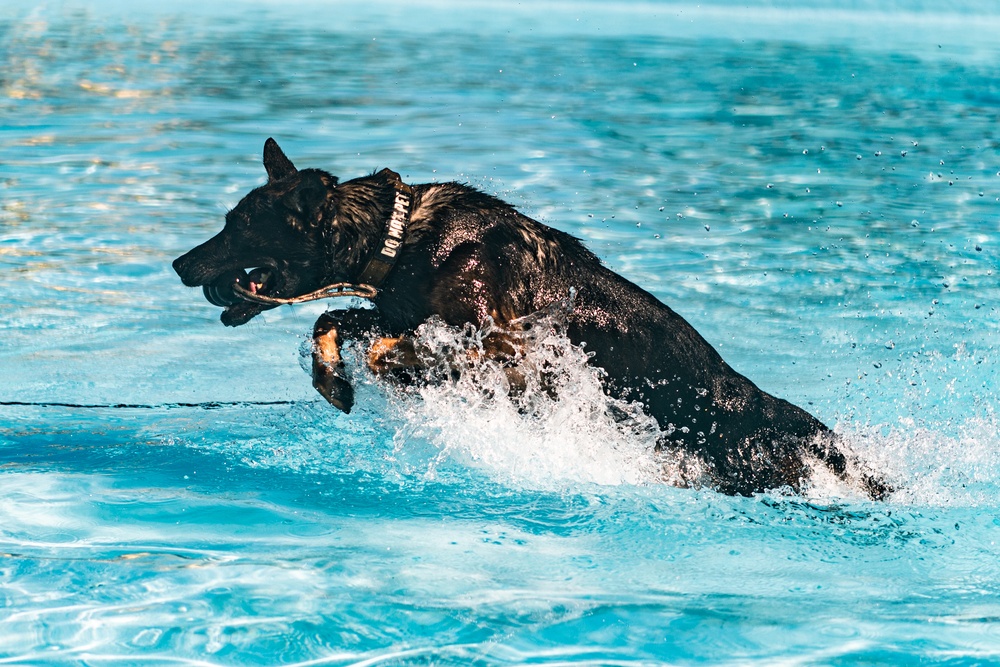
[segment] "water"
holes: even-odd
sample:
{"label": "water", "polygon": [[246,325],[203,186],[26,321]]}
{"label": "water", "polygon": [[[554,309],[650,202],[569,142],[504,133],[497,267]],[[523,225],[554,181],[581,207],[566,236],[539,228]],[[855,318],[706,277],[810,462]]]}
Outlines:
{"label": "water", "polygon": [[[1000,79],[995,68],[1000,17],[989,2],[629,3],[228,3],[32,3],[15,0],[0,8],[0,277],[0,661],[9,664],[374,665],[637,664],[990,664],[1000,660],[1000,437],[995,406],[1000,196]],[[272,310],[241,329],[224,329],[198,291],[181,287],[168,262],[219,229],[224,211],[264,178],[259,155],[265,137],[275,136],[297,165],[327,168],[345,179],[388,165],[410,182],[461,180],[507,199],[529,214],[580,237],[612,267],[649,289],[687,318],[738,370],[835,426],[857,453],[900,487],[887,503],[871,503],[823,478],[803,497],[733,498],[663,485],[642,419],[618,425],[604,413],[592,372],[568,352],[559,373],[571,391],[524,411],[463,382],[400,395],[370,380],[352,356],[359,389],[356,412],[342,416],[318,400],[300,366],[300,348],[324,303]],[[444,345],[454,333],[430,326],[425,335]]]}

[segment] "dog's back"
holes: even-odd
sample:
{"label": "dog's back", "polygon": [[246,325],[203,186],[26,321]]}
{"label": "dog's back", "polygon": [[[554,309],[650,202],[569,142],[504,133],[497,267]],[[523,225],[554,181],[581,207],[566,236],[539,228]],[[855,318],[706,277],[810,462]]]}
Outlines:
{"label": "dog's back", "polygon": [[[417,186],[417,212],[424,197],[430,204],[420,215],[416,231],[420,240],[408,246],[407,258],[401,258],[399,271],[376,302],[382,313],[409,312],[419,319],[434,312],[453,325],[483,321],[487,316],[501,324],[543,309],[575,291],[567,335],[592,354],[592,363],[607,372],[606,391],[616,397],[640,402],[665,431],[660,446],[697,453],[711,470],[711,484],[728,493],[747,494],[780,487],[800,488],[808,473],[809,458],[825,462],[837,475],[844,475],[847,465],[828,428],[803,409],[765,392],[729,366],[714,349],[686,320],[646,291],[612,271],[574,237],[541,224],[521,214],[505,202],[458,184]],[[455,301],[456,290],[482,291],[481,298]],[[422,308],[414,308],[413,294],[426,290],[428,298]]]}

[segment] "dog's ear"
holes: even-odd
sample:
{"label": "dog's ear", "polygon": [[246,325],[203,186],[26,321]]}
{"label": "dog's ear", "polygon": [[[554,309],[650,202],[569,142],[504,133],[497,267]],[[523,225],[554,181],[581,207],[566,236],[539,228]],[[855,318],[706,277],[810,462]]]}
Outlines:
{"label": "dog's ear", "polygon": [[296,187],[282,196],[281,201],[284,206],[305,220],[311,225],[318,224],[322,216],[320,209],[325,202],[329,192],[326,183],[320,174],[308,169],[301,173],[302,177]]}
{"label": "dog's ear", "polygon": [[293,164],[286,156],[273,138],[268,138],[264,144],[263,155],[263,163],[267,172],[269,181],[275,181],[296,174],[297,170]]}

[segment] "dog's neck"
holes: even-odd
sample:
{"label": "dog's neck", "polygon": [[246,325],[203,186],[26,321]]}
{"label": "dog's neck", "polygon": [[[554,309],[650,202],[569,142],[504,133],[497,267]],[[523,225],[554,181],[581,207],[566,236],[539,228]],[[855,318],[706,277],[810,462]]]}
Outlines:
{"label": "dog's neck", "polygon": [[358,278],[356,282],[378,288],[382,284],[395,265],[402,247],[405,235],[411,219],[413,196],[412,189],[402,181],[398,174],[388,169],[384,169],[378,175],[386,178],[394,187],[394,200],[382,235],[374,254],[370,258]]}

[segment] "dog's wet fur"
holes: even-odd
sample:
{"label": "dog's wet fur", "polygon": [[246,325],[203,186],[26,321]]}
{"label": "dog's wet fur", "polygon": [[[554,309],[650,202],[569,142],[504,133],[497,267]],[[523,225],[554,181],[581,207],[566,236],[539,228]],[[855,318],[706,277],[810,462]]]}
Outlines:
{"label": "dog's wet fur", "polygon": [[[801,490],[808,482],[811,466],[824,466],[877,500],[889,494],[890,487],[841,451],[837,437],[822,423],[801,408],[765,392],[729,366],[687,321],[646,291],[607,268],[574,237],[526,217],[501,200],[458,183],[412,185],[412,218],[396,263],[373,300],[374,308],[326,312],[314,328],[314,386],[334,405],[349,412],[355,398],[340,355],[341,344],[353,339],[373,340],[368,365],[376,372],[417,363],[407,349],[408,336],[432,315],[453,326],[494,324],[498,330],[575,294],[567,320],[567,335],[591,354],[590,362],[605,371],[605,391],[611,396],[640,403],[662,428],[659,448],[683,450],[700,458],[708,478],[695,481],[729,494],[747,495],[774,489]],[[186,286],[210,285],[232,271],[253,268],[266,277],[258,292],[271,297],[291,298],[337,282],[357,282],[369,259],[378,251],[400,178],[389,169],[342,183],[329,173],[316,169],[297,170],[272,138],[263,147],[268,183],[250,192],[227,216],[222,232],[174,261],[173,266]],[[225,308],[220,319],[228,326],[243,325],[269,306],[242,300]],[[498,337],[486,350],[499,355],[510,354],[509,343]]]}

